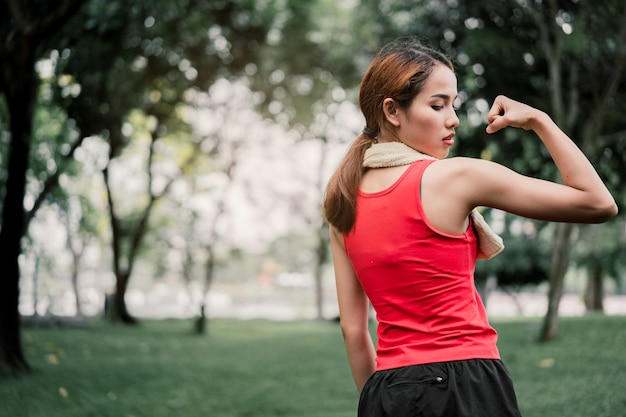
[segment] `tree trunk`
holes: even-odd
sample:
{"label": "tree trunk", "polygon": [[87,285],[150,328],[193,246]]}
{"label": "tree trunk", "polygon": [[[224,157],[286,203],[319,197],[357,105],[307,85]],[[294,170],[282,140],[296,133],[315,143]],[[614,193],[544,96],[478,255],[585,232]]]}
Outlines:
{"label": "tree trunk", "polygon": [[[18,260],[21,250],[22,227],[24,191],[24,185],[28,155],[28,144],[26,139],[13,137],[11,143],[6,196],[3,204],[2,227],[0,234],[0,263],[3,269],[3,276],[0,280],[0,369],[7,367],[16,372],[29,370],[30,368],[23,354],[20,331],[19,302],[19,289],[20,273]],[[14,129],[12,134],[16,134]]]}
{"label": "tree trunk", "polygon": [[592,312],[603,313],[603,297],[604,293],[603,288],[603,271],[602,267],[598,261],[594,259],[590,268],[590,273],[585,293],[585,305],[588,312]]}
{"label": "tree trunk", "polygon": [[206,320],[205,307],[204,302],[203,302],[200,307],[200,313],[199,315],[196,319],[194,323],[194,332],[197,334],[205,334],[206,332]]}
{"label": "tree trunk", "polygon": [[548,308],[540,335],[540,341],[545,342],[555,340],[558,335],[558,311],[561,298],[563,293],[564,279],[568,268],[572,234],[575,226],[570,223],[559,223],[556,230],[549,281]]}
{"label": "tree trunk", "polygon": [[79,265],[81,256],[73,252],[73,261],[71,277],[72,286],[74,293],[75,302],[76,310],[76,316],[81,317],[83,316],[81,306],[79,284],[78,286]]}
{"label": "tree trunk", "polygon": [[10,114],[10,125],[11,135],[7,170],[6,191],[2,208],[2,219],[0,233],[0,264],[3,270],[3,276],[0,280],[0,369],[7,367],[14,372],[29,371],[30,367],[23,354],[20,331],[19,304],[19,289],[20,273],[18,259],[21,252],[21,240],[24,234],[24,198],[32,129],[32,120],[36,95],[37,79],[34,69],[34,53],[27,43],[17,67],[5,68],[2,72],[2,85],[12,85],[4,90]]}
{"label": "tree trunk", "polygon": [[[209,245],[207,248],[207,261],[205,267],[205,279],[203,285],[202,295],[203,299],[200,308],[200,314],[194,324],[194,332],[197,334],[205,334],[207,322],[206,315],[206,305],[209,291],[213,281],[215,266],[215,254],[213,246]],[[215,224],[214,222],[213,229],[214,231]]]}
{"label": "tree trunk", "polygon": [[138,323],[137,319],[130,315],[127,309],[125,298],[126,290],[127,290],[129,274],[122,272],[116,272],[116,290],[113,299],[111,320],[121,322],[127,324],[136,324]]}
{"label": "tree trunk", "polygon": [[[328,259],[329,253],[329,226],[325,219],[319,219],[320,223],[317,229],[317,234],[316,263],[314,268],[315,290],[315,295],[316,315],[318,320],[323,320],[323,272],[324,266]],[[324,169],[327,161],[328,145],[328,141],[325,136],[321,141],[320,156],[317,173],[317,188],[320,193],[320,197],[324,195],[325,180]]]}
{"label": "tree trunk", "polygon": [[29,371],[30,367],[24,355],[21,342],[19,308],[19,289],[20,273],[18,259],[21,252],[21,239],[23,235],[23,229],[25,181],[27,168],[30,142],[30,123],[31,117],[27,114],[27,110],[30,106],[23,102],[16,106],[14,101],[11,113],[11,139],[8,163],[8,174],[5,198],[3,203],[2,222],[0,233],[0,263],[4,272],[0,283],[0,369],[7,367],[14,372]]}
{"label": "tree trunk", "polygon": [[[81,307],[80,294],[78,279],[80,268],[80,264],[84,248],[82,241],[75,240],[72,236],[72,231],[70,226],[69,213],[66,218],[67,234],[68,232],[66,245],[72,256],[71,282],[73,291],[77,317],[81,317],[83,316]],[[79,245],[76,244],[77,241]]]}
{"label": "tree trunk", "polygon": [[328,233],[329,233],[327,224],[323,222],[318,229],[318,244],[316,252],[316,263],[314,268],[315,290],[316,318],[319,320],[323,320],[323,286],[322,282],[323,276],[323,269],[328,257]]}
{"label": "tree trunk", "polygon": [[109,215],[111,224],[112,232],[113,264],[114,273],[116,278],[115,291],[112,304],[108,305],[109,311],[108,318],[113,321],[129,324],[137,324],[137,320],[129,314],[125,301],[125,296],[131,271],[132,261],[130,254],[129,256],[127,269],[122,268],[122,227],[119,220],[115,215],[114,204],[110,187],[108,166],[102,170],[107,193],[107,197],[109,205]]}
{"label": "tree trunk", "polygon": [[2,209],[0,236],[0,264],[4,273],[0,281],[0,371],[7,367],[14,372],[29,371],[30,367],[23,354],[20,331],[19,302],[19,289],[20,273],[18,259],[21,252],[21,240],[26,230],[24,203],[25,189],[30,149],[34,108],[36,103],[39,80],[34,68],[37,50],[42,40],[56,32],[69,17],[76,12],[84,0],[68,0],[63,2],[59,1],[57,6],[44,16],[38,16],[27,3],[15,1],[7,3],[2,11],[11,11],[10,27],[3,28],[3,37],[0,41],[0,91],[4,94],[10,116],[10,139],[6,187]]}

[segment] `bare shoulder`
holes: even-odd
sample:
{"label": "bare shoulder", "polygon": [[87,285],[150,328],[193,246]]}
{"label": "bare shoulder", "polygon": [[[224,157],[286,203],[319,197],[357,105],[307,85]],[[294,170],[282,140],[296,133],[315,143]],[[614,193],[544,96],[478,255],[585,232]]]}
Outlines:
{"label": "bare shoulder", "polygon": [[476,158],[460,157],[453,157],[431,164],[425,172],[422,181],[422,190],[431,190],[435,193],[444,195],[464,207],[472,208],[476,206],[493,204],[495,198],[507,196],[510,192],[514,192],[522,182],[523,177],[506,167],[495,162]]}
{"label": "bare shoulder", "polygon": [[456,169],[476,169],[487,168],[495,165],[500,167],[500,165],[492,161],[487,160],[478,158],[466,157],[459,156],[455,157],[448,158],[438,161],[443,164],[453,166],[458,168]]}
{"label": "bare shoulder", "polygon": [[491,175],[503,169],[504,167],[494,162],[477,158],[463,157],[454,157],[440,160],[430,165],[424,174],[432,179],[439,179],[447,181],[452,179],[463,180],[478,177]]}

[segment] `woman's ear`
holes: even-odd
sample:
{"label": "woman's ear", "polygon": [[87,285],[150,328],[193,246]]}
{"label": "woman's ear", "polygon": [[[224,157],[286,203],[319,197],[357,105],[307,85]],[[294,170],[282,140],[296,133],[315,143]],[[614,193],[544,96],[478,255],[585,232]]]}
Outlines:
{"label": "woman's ear", "polygon": [[398,127],[400,123],[398,116],[398,108],[397,104],[394,99],[390,98],[386,98],[383,102],[383,111],[386,119],[392,126]]}

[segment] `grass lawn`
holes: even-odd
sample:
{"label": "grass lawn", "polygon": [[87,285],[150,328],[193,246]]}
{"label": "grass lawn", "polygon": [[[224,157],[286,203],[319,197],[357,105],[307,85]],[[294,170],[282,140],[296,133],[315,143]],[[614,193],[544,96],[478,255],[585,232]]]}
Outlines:
{"label": "grass lawn", "polygon": [[[191,321],[144,321],[139,327],[130,328],[96,321],[86,328],[43,329],[39,328],[24,328],[24,348],[35,373],[15,378],[6,376],[0,379],[0,417],[253,417],[287,416],[292,417],[354,417],[358,398],[349,370],[338,325],[330,322],[283,322],[216,320],[209,323],[209,335],[201,336],[191,334]],[[500,334],[500,351],[513,377],[524,417],[626,417],[626,317],[589,317],[561,319],[561,339],[551,344],[535,344],[540,324],[538,320],[494,322]]]}

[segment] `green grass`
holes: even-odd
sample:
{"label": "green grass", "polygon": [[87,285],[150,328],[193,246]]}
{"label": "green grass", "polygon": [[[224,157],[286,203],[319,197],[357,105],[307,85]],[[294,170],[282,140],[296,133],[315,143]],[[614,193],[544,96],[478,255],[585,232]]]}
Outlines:
{"label": "green grass", "polygon": [[586,316],[588,317],[560,319],[560,339],[553,343],[539,344],[535,342],[541,323],[537,321],[512,322],[496,324],[500,334],[499,347],[503,358],[512,375],[522,413],[526,417],[626,417],[626,317]]}
{"label": "green grass", "polygon": [[[15,378],[6,376],[0,379],[0,417],[161,417],[268,417],[272,416],[307,417],[354,417],[358,399],[348,367],[338,325],[330,322],[281,322],[217,320],[210,322],[209,334],[201,337],[192,334],[190,321],[146,321],[138,327],[131,328],[95,322],[88,328],[49,329],[27,328],[23,332],[25,351],[35,373]],[[535,344],[540,322],[535,320],[496,322],[500,337],[500,351],[513,377],[524,417],[626,417],[626,317],[594,317],[561,319],[561,339],[551,344]]]}

